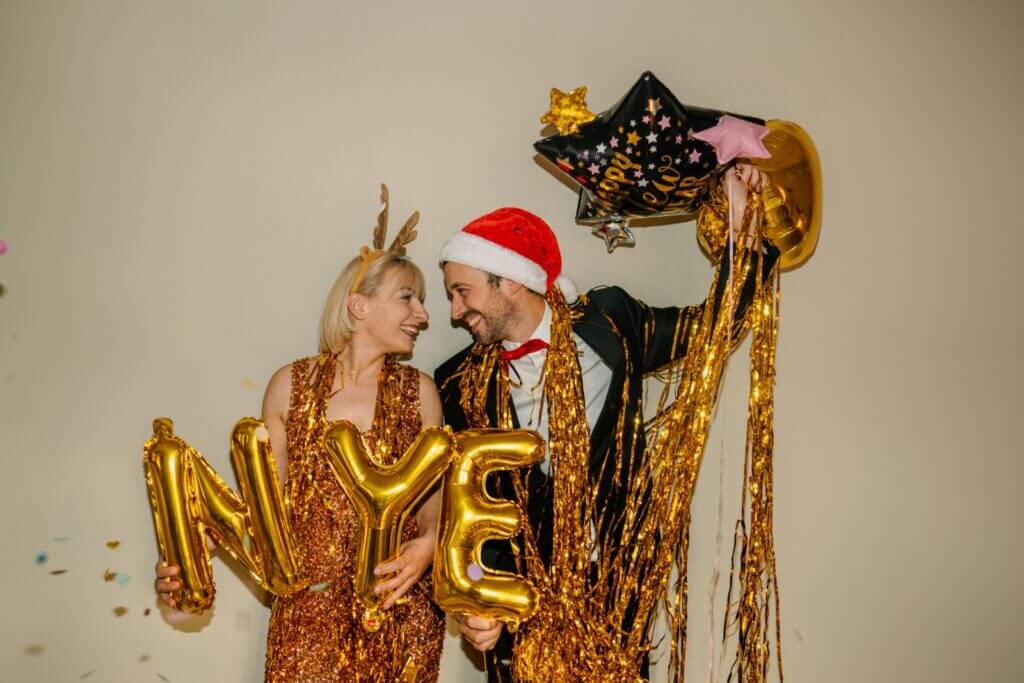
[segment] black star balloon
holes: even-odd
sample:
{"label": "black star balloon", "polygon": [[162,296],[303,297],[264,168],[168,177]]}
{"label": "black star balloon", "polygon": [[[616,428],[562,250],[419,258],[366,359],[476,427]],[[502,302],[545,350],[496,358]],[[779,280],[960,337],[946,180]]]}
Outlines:
{"label": "black star balloon", "polygon": [[[536,142],[533,147],[581,186],[576,218],[579,224],[594,226],[594,233],[605,240],[610,251],[620,245],[632,246],[632,236],[625,224],[632,218],[691,217],[703,199],[710,179],[722,168],[714,144],[695,138],[694,134],[719,126],[725,112],[682,104],[651,72],[645,72],[620,101],[588,123],[579,126],[578,132],[552,136]],[[763,121],[754,117],[730,115],[741,121],[762,125]]]}

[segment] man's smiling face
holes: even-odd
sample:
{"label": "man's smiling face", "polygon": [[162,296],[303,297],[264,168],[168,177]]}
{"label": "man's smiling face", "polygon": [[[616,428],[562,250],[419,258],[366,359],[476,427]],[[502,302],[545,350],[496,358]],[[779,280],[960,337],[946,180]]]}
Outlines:
{"label": "man's smiling face", "polygon": [[508,331],[512,329],[520,316],[502,288],[508,281],[491,275],[484,271],[454,262],[446,262],[443,267],[445,287],[451,306],[451,320],[466,328],[471,334],[476,343],[489,344],[505,339]]}

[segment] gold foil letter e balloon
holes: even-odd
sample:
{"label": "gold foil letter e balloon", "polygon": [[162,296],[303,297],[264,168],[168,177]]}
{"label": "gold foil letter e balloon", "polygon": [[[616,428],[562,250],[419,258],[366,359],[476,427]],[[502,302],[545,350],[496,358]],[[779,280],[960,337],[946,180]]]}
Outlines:
{"label": "gold foil letter e balloon", "polygon": [[544,452],[543,440],[535,433],[521,430],[467,430],[456,434],[458,454],[445,479],[440,527],[442,536],[435,557],[433,574],[435,601],[446,613],[479,616],[505,622],[512,629],[532,616],[537,606],[535,590],[526,579],[516,574],[485,568],[481,561],[481,546],[485,540],[512,538],[520,527],[520,511],[514,503],[496,501],[485,492],[485,478],[496,470],[526,467],[542,459]]}
{"label": "gold foil letter e balloon", "polygon": [[389,466],[379,467],[373,463],[357,428],[348,421],[341,421],[331,427],[323,437],[332,470],[359,519],[358,546],[355,562],[354,591],[365,607],[362,625],[369,632],[378,631],[383,621],[378,607],[386,597],[373,592],[376,581],[373,571],[377,565],[394,557],[399,553],[402,530],[408,516],[441,477],[448,465],[452,444],[452,435],[447,429],[433,428],[423,431],[398,461]]}
{"label": "gold foil letter e balloon", "polygon": [[153,423],[154,436],[144,445],[144,468],[160,556],[166,562],[180,567],[179,579],[183,586],[175,597],[181,608],[198,614],[212,606],[215,590],[209,553],[205,541],[206,532],[235,558],[261,587],[277,595],[285,595],[304,588],[299,564],[266,427],[260,419],[244,418],[234,428],[231,440],[231,457],[242,495],[236,495],[199,452],[173,433],[173,422],[167,418],[157,418]]}

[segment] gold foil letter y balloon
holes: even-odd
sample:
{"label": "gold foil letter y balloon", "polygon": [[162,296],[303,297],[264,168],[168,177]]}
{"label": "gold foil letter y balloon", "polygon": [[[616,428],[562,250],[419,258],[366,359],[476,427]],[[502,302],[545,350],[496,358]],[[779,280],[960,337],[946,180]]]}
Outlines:
{"label": "gold foil letter y balloon", "polygon": [[397,462],[390,466],[378,467],[372,462],[358,429],[348,421],[341,421],[331,427],[323,438],[333,472],[346,494],[360,521],[354,581],[355,593],[366,608],[362,624],[367,631],[375,631],[380,628],[382,616],[378,608],[386,596],[374,593],[375,578],[373,572],[377,565],[394,557],[399,551],[402,529],[409,514],[441,477],[447,467],[452,445],[450,432],[439,427],[424,430]]}

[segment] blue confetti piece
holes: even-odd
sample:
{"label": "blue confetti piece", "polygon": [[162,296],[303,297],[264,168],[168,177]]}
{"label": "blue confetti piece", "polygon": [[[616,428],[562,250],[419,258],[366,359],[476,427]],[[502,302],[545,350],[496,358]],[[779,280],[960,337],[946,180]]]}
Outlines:
{"label": "blue confetti piece", "polygon": [[120,585],[127,585],[131,581],[131,577],[129,575],[118,573],[115,578],[115,581]]}
{"label": "blue confetti piece", "polygon": [[329,582],[321,582],[311,585],[307,590],[310,592],[320,592],[324,590],[329,586]]}
{"label": "blue confetti piece", "polygon": [[48,559],[48,556],[46,552],[39,552],[35,558],[35,563],[38,565],[42,565],[46,563]]}

